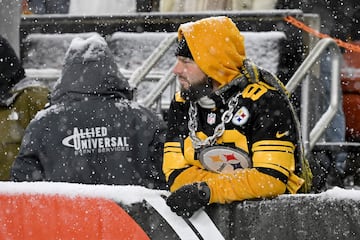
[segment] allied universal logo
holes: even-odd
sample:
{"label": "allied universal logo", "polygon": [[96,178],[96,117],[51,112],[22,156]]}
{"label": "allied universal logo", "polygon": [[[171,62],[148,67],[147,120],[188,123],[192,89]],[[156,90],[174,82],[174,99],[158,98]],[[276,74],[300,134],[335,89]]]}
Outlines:
{"label": "allied universal logo", "polygon": [[81,155],[93,153],[101,153],[123,151],[130,151],[129,141],[129,137],[123,136],[108,136],[108,130],[106,127],[102,127],[82,128],[74,127],[72,135],[65,137],[62,141],[63,146],[74,148],[74,155]]}

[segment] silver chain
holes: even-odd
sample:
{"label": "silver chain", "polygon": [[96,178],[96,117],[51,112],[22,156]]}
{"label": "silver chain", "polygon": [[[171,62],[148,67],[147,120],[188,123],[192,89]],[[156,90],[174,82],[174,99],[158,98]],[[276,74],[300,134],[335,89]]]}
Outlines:
{"label": "silver chain", "polygon": [[220,123],[215,127],[213,135],[208,137],[207,138],[203,140],[199,139],[196,135],[197,127],[198,129],[197,114],[197,107],[195,103],[191,101],[188,113],[189,115],[188,127],[190,132],[189,135],[192,141],[192,142],[194,149],[199,149],[205,147],[214,145],[217,139],[221,136],[222,136],[225,130],[225,124],[230,122],[233,117],[234,113],[233,114],[234,109],[238,103],[239,96],[241,95],[241,91],[235,95],[237,96],[232,97],[228,103],[228,110],[226,110],[223,114],[221,118],[221,123]]}

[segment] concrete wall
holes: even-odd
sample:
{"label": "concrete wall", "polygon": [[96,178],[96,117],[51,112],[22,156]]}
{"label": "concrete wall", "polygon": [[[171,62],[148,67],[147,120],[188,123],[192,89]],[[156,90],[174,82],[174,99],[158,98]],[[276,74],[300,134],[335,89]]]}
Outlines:
{"label": "concrete wall", "polygon": [[[224,235],[229,237],[228,239],[254,239],[258,240],[279,239],[314,239],[312,240],[321,239],[360,239],[360,216],[359,201],[350,199],[338,199],[324,198],[320,195],[310,195],[304,196],[298,195],[296,196],[285,196],[271,200],[257,201],[246,201],[242,203],[234,204],[226,206],[216,206],[209,212],[217,226],[221,226],[221,229]],[[226,227],[221,218],[228,220],[229,224]]]}
{"label": "concrete wall", "polygon": [[[247,201],[225,205],[212,205],[207,208],[206,211],[225,239],[238,240],[250,239],[263,240],[282,240],[286,239],[297,240],[303,240],[307,239],[318,240],[328,240],[347,239],[356,240],[360,239],[360,203],[358,198],[327,197],[326,193],[315,195],[286,195],[270,200],[261,200]],[[133,217],[153,239],[163,239],[168,236],[171,239],[177,239],[167,224],[162,223],[163,230],[150,228],[152,222],[162,222],[157,213],[149,204],[145,203],[132,205],[128,210]],[[142,213],[149,213],[153,216],[149,216]],[[160,236],[158,230],[162,232]],[[359,192],[355,193],[358,197]]]}

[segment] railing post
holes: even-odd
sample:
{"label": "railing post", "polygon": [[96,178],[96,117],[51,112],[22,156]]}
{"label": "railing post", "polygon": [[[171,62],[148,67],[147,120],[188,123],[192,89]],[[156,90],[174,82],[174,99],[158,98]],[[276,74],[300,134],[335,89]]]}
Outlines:
{"label": "railing post", "polygon": [[310,132],[309,128],[310,128],[309,124],[303,124],[308,122],[309,116],[309,99],[310,99],[309,95],[310,86],[309,88],[310,82],[310,78],[309,74],[307,74],[303,81],[302,85],[301,86],[301,108],[300,115],[301,131],[304,148],[304,153],[306,157],[310,151],[309,152],[310,147],[309,132]]}
{"label": "railing post", "polygon": [[[320,118],[310,132],[309,127],[309,115],[307,112],[303,113],[301,120],[302,127],[304,130],[302,134],[305,141],[305,148],[307,145],[307,139],[309,143],[308,148],[304,150],[306,154],[310,152],[313,148],[315,144],[320,137],[324,132],[326,128],[329,124],[335,115],[338,107],[339,101],[339,96],[338,92],[340,87],[339,81],[340,73],[340,59],[341,53],[339,48],[334,40],[330,38],[326,38],[319,41],[300,66],[289,81],[286,87],[289,92],[292,93],[298,85],[304,78],[308,73],[311,68],[319,59],[322,53],[328,49],[328,48],[335,53],[332,58],[332,66],[330,100],[329,107],[325,112]],[[307,111],[307,107],[309,103],[309,91],[311,90],[306,87],[302,88],[302,95],[307,96],[307,99],[302,100],[301,106],[304,107],[303,111]]]}
{"label": "railing post", "polygon": [[336,114],[336,113],[338,109],[339,100],[340,76],[340,51],[336,44],[336,48],[329,48],[335,51],[332,49],[337,49],[338,51],[336,55],[332,57],[332,67],[331,82],[330,97],[330,101],[328,109],[326,111],[321,117],[317,123],[313,128],[310,133],[310,149],[313,149],[314,146],[324,131]]}

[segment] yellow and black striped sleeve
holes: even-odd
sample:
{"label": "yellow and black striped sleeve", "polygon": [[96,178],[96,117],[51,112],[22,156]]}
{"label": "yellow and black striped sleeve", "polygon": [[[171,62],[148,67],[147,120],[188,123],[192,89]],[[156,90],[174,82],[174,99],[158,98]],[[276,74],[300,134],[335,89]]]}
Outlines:
{"label": "yellow and black striped sleeve", "polygon": [[272,140],[263,140],[257,142],[253,144],[252,149],[253,155],[252,159],[253,163],[253,167],[257,168],[260,172],[266,173],[277,178],[285,183],[286,183],[291,171],[292,173],[295,169],[295,162],[294,155],[295,147],[293,143],[288,141]]}
{"label": "yellow and black striped sleeve", "polygon": [[163,172],[164,172],[166,179],[166,181],[170,183],[170,187],[173,180],[174,179],[170,179],[170,175],[175,171],[179,169],[183,169],[188,167],[188,165],[182,153],[181,144],[180,142],[166,142],[164,146]]}

